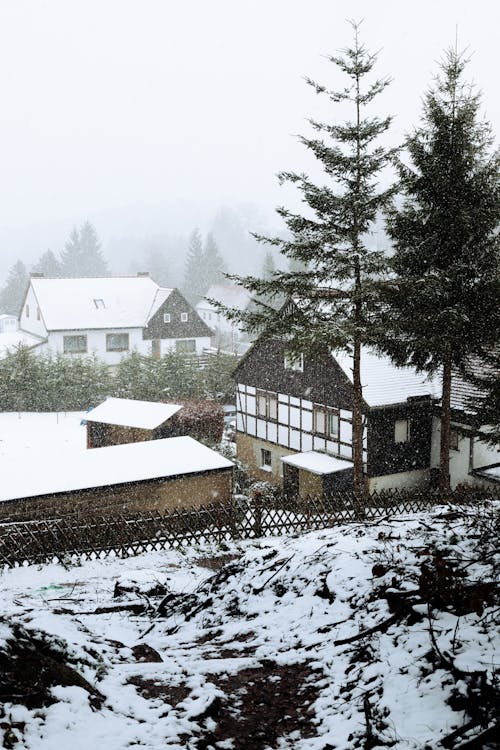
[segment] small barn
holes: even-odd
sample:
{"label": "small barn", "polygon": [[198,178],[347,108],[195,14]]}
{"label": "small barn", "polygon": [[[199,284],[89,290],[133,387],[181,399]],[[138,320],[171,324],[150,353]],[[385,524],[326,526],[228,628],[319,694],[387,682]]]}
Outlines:
{"label": "small barn", "polygon": [[169,437],[171,433],[167,424],[173,415],[182,409],[181,405],[175,404],[109,397],[105,401],[89,411],[85,418],[87,429],[87,448],[94,448],[146,441]]}
{"label": "small barn", "polygon": [[190,437],[175,437],[99,448],[89,451],[69,451],[63,455],[35,455],[31,458],[29,471],[20,472],[14,462],[2,467],[2,481],[0,485],[0,518],[37,518],[77,512],[85,513],[122,511],[138,512],[151,510],[165,512],[179,508],[188,509],[215,502],[230,501],[232,489],[232,462]]}

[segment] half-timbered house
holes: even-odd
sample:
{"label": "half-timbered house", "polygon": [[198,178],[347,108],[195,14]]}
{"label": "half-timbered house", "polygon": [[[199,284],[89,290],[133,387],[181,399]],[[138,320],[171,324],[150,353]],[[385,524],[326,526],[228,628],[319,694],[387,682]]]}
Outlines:
{"label": "half-timbered house", "polygon": [[[305,494],[329,493],[352,486],[352,414],[353,394],[351,357],[342,352],[290,357],[284,339],[263,334],[239,363],[235,371],[237,410],[237,456],[247,465],[254,476],[284,486],[286,492]],[[389,358],[363,348],[361,360],[364,425],[363,452],[366,486],[370,492],[393,488],[424,486],[432,482],[439,462],[439,412],[440,382],[410,367],[396,367]],[[494,465],[499,453],[472,434],[463,409],[455,409],[450,460],[452,485],[477,481],[477,466]]]}

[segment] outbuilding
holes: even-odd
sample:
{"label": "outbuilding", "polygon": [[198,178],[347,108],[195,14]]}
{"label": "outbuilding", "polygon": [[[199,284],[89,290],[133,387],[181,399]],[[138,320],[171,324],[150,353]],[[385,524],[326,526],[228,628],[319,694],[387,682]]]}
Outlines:
{"label": "outbuilding", "polygon": [[0,487],[0,518],[41,518],[61,514],[79,512],[88,514],[109,511],[137,512],[150,510],[166,512],[176,509],[194,508],[211,503],[228,501],[231,497],[233,463],[226,458],[190,437],[184,436],[98,448],[90,451],[69,451],[63,455],[50,456],[38,454],[32,457],[29,471],[20,472],[14,463],[2,467],[2,481]]}
{"label": "outbuilding", "polygon": [[87,448],[97,448],[135,442],[148,441],[171,436],[167,423],[183,406],[176,404],[109,397],[103,402],[88,412],[85,418],[87,429]]}

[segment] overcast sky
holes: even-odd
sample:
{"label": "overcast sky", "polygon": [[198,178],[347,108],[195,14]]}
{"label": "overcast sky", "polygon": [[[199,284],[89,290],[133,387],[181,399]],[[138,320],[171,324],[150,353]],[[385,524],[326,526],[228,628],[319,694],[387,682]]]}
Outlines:
{"label": "overcast sky", "polygon": [[377,73],[394,77],[394,82],[377,104],[381,114],[394,113],[394,142],[419,120],[422,93],[431,82],[443,49],[454,42],[457,25],[459,48],[468,47],[472,57],[468,72],[483,92],[484,111],[498,135],[500,120],[498,89],[498,31],[500,27],[500,2],[488,0],[267,0],[0,0],[0,90],[2,98],[0,192],[0,253],[9,257],[22,236],[32,248],[35,228],[41,252],[58,239],[53,227],[62,234],[88,217],[95,222],[104,239],[133,229],[134,221],[142,232],[151,208],[181,202],[205,207],[206,212],[220,204],[255,203],[267,213],[285,199],[274,175],[281,169],[308,170],[311,158],[293,136],[307,131],[306,118],[312,114],[329,115],[303,80],[306,74],[335,87],[343,82],[323,56],[349,44],[352,35],[345,18],[364,19],[361,36],[371,50],[380,50]]}

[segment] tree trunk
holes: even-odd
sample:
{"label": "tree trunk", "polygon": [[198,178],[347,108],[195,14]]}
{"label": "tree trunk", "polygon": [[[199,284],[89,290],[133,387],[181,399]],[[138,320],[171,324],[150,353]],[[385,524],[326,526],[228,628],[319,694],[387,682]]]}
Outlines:
{"label": "tree trunk", "polygon": [[442,383],[441,427],[440,450],[440,466],[439,489],[445,492],[450,490],[449,458],[450,446],[451,403],[451,380],[452,372],[451,353],[448,353],[443,364]]}
{"label": "tree trunk", "polygon": [[363,421],[362,406],[363,402],[360,365],[361,363],[361,343],[357,337],[354,342],[353,363],[353,421],[352,425],[353,459],[354,465],[353,470],[354,490],[356,497],[362,498],[365,492],[364,483],[363,460]]}

